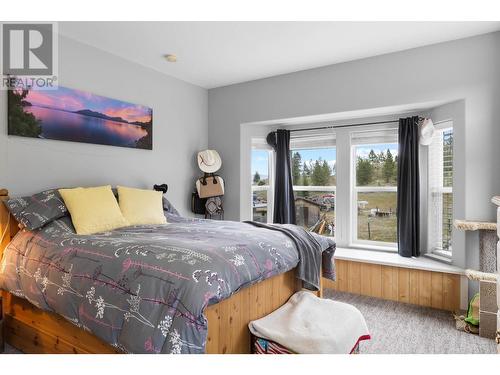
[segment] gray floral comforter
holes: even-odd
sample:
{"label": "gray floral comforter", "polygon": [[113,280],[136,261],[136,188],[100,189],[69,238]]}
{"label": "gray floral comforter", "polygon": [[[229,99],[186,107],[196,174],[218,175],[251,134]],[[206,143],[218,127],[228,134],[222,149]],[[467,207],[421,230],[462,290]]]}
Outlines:
{"label": "gray floral comforter", "polygon": [[[169,224],[157,226],[135,226],[89,236],[76,236],[69,217],[58,219],[38,230],[19,232],[5,251],[0,267],[0,288],[27,299],[37,307],[57,313],[73,323],[126,352],[139,353],[203,353],[207,334],[207,321],[204,315],[205,307],[229,297],[239,289],[274,275],[288,271],[308,259],[301,259],[295,242],[283,232],[237,222],[188,219],[168,214]],[[323,263],[333,264],[334,241],[315,235],[323,255]],[[333,267],[329,269],[327,277],[334,277]]]}

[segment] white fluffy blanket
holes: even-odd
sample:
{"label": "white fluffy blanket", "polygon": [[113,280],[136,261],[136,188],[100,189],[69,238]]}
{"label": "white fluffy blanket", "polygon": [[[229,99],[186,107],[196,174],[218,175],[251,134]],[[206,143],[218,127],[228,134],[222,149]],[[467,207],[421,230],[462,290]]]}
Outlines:
{"label": "white fluffy blanket", "polygon": [[249,323],[249,329],[255,336],[276,342],[296,353],[313,354],[317,353],[340,354],[350,354],[358,342],[370,338],[369,332],[364,317],[356,307],[345,303],[319,298],[307,291],[301,291],[296,293],[281,307],[267,316]]}

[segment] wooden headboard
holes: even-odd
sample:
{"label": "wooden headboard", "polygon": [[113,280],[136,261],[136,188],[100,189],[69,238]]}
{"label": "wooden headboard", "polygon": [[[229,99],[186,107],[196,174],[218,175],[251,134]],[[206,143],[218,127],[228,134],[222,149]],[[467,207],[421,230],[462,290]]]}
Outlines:
{"label": "wooden headboard", "polygon": [[[8,191],[5,189],[0,189],[0,242],[0,259],[2,258],[3,252],[5,248],[10,242],[12,237],[18,232],[19,228],[18,223],[15,219],[9,212],[6,207],[2,202],[10,198],[8,196]],[[3,240],[2,239],[2,235],[5,233]]]}

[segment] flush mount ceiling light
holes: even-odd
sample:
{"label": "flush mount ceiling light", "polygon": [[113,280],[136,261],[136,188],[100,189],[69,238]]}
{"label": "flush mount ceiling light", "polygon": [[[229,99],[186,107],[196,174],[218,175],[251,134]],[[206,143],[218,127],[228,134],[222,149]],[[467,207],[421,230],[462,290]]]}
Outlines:
{"label": "flush mount ceiling light", "polygon": [[170,62],[177,62],[177,56],[174,54],[167,54],[164,56],[167,61]]}

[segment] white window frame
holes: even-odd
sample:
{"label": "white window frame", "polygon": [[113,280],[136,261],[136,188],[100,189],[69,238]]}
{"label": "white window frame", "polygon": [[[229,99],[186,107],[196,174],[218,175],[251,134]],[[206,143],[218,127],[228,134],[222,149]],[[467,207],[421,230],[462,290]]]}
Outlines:
{"label": "white window frame", "polygon": [[[305,150],[322,149],[336,149],[336,144],[335,133],[327,130],[322,134],[315,137],[310,137],[310,140],[307,142],[301,142],[301,145],[298,147],[294,147],[292,145],[290,150],[292,154],[297,151]],[[324,192],[331,192],[335,193],[335,197],[334,201],[335,207],[335,221],[337,217],[337,207],[336,202],[337,198],[336,193],[336,186],[313,186],[293,185],[293,191]],[[333,141],[330,140],[331,144],[324,144],[324,140],[328,138],[328,137],[332,138],[333,136]],[[336,221],[335,224],[334,222],[336,232]],[[336,164],[337,162],[337,156],[336,158]]]}
{"label": "white window frame", "polygon": [[[273,210],[274,206],[273,202],[274,198],[274,153],[271,148],[265,143],[265,139],[257,138],[253,138],[251,142],[251,153],[255,150],[263,151],[267,151],[268,155],[268,180],[269,184],[259,186],[253,185],[253,176],[250,172],[251,196],[251,201],[250,220],[253,220],[253,196],[254,192],[261,191],[267,191],[267,223],[272,223],[273,219]],[[251,155],[250,160],[251,164],[252,157]]]}
{"label": "white window frame", "polygon": [[[360,144],[351,144],[351,198],[351,247],[359,247],[397,252],[397,242],[389,242],[369,240],[358,239],[358,193],[389,192],[397,193],[397,186],[357,186],[356,177],[356,160],[357,162],[356,148]],[[376,141],[368,143],[367,144],[372,145],[386,143],[374,140]]]}
{"label": "white window frame", "polygon": [[[431,159],[430,155],[431,151],[430,145],[427,149],[427,206],[428,218],[427,242],[429,245],[429,253],[437,255],[448,259],[452,259],[453,249],[452,245],[448,251],[441,248],[434,247],[432,236],[433,232],[431,228],[433,224],[431,215],[432,209],[432,194],[437,192],[442,194],[449,193],[453,194],[453,187],[448,187],[440,186],[436,192],[431,185]],[[442,132],[443,132],[449,129],[453,130],[453,159],[455,156],[455,134],[452,120],[447,120],[442,122],[434,124],[436,130]],[[453,207],[452,209],[452,215],[453,213]],[[454,159],[453,164],[454,166]],[[441,227],[442,229],[442,222]]]}

